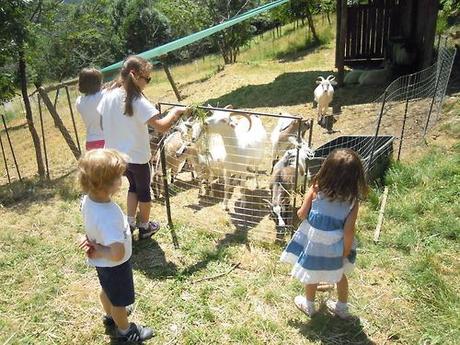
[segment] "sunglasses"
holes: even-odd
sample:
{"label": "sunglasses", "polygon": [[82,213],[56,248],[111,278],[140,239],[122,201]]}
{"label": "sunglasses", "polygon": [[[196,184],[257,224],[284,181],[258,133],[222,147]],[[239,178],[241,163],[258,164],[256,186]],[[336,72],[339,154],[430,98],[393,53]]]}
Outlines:
{"label": "sunglasses", "polygon": [[145,80],[147,84],[150,83],[151,79],[151,77],[150,77],[141,76],[139,77]]}

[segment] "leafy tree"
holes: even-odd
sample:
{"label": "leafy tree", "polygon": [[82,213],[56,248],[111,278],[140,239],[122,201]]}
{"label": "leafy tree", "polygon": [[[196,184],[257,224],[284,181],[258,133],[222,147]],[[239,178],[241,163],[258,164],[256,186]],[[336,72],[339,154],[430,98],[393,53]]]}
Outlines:
{"label": "leafy tree", "polygon": [[117,28],[116,33],[120,42],[123,42],[123,52],[126,54],[139,53],[153,48],[169,42],[172,38],[171,26],[169,20],[154,6],[154,2],[150,0],[129,0],[131,1],[118,0],[113,4],[111,14],[113,26]]}
{"label": "leafy tree", "polygon": [[295,20],[300,19],[303,21],[307,17],[308,24],[314,40],[317,44],[319,42],[319,38],[316,32],[316,28],[315,28],[312,14],[318,12],[320,5],[318,1],[308,0],[290,0],[290,6],[289,10],[291,19]]}
{"label": "leafy tree", "polygon": [[120,44],[116,39],[112,39],[113,27],[109,16],[108,7],[110,0],[85,0],[77,4],[63,4],[57,8],[52,23],[42,27],[36,32],[34,43],[36,49],[31,50],[32,57],[31,61],[34,81],[40,84],[47,80],[61,80],[75,76],[81,68],[91,65],[102,66],[112,63],[119,54]]}
{"label": "leafy tree", "polygon": [[[0,33],[0,41],[4,44],[0,55],[4,56],[4,52],[12,53],[11,60],[16,62],[18,67],[18,76],[20,83],[20,87],[26,112],[26,116],[28,127],[32,137],[36,154],[37,168],[39,176],[43,177],[45,172],[41,150],[40,140],[34,125],[27,87],[27,51],[29,46],[34,44],[34,33],[37,26],[47,22],[48,16],[56,5],[56,3],[49,1],[8,0],[3,2],[0,8],[2,19],[2,29]],[[12,84],[6,86],[8,89],[12,87]],[[8,82],[8,80],[3,79],[2,83]],[[6,60],[2,57],[2,62]]]}
{"label": "leafy tree", "polygon": [[[157,9],[167,17],[170,22],[171,30],[173,39],[181,38],[202,30],[206,28],[210,25],[211,21],[208,14],[200,5],[199,1],[191,0],[161,0],[156,3]],[[216,50],[213,43],[210,38],[206,38],[177,51],[172,52],[169,54],[176,61],[202,56],[208,53],[217,51]]]}
{"label": "leafy tree", "polygon": [[[244,21],[212,36],[212,38],[218,47],[226,64],[230,64],[235,63],[241,47],[249,41],[256,29],[249,21]],[[232,18],[253,8],[257,5],[257,1],[243,0],[236,0],[232,1],[226,0],[203,0],[202,3],[208,14],[211,21],[211,25],[219,24]]]}

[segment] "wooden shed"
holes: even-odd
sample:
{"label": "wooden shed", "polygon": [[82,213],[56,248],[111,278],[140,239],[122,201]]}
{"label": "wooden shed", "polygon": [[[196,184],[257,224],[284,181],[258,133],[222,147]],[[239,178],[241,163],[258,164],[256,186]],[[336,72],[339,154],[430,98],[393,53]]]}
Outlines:
{"label": "wooden shed", "polygon": [[382,64],[385,59],[391,56],[392,48],[395,43],[409,46],[413,53],[414,58],[411,66],[419,70],[429,66],[432,62],[437,18],[440,0],[337,0],[337,30],[336,53],[336,66],[339,72],[338,79],[339,83],[343,82],[344,66],[371,65]]}

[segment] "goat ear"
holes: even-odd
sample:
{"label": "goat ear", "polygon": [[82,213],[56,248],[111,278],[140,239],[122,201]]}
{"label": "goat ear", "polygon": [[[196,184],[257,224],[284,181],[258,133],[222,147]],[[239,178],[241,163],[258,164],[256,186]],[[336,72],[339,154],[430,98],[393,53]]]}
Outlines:
{"label": "goat ear", "polygon": [[338,83],[334,80],[332,80],[330,81],[331,85],[336,86]]}
{"label": "goat ear", "polygon": [[224,109],[234,109],[233,105],[230,104],[226,106],[225,105]]}
{"label": "goat ear", "polygon": [[316,84],[318,85],[322,83],[320,80],[316,80]]}

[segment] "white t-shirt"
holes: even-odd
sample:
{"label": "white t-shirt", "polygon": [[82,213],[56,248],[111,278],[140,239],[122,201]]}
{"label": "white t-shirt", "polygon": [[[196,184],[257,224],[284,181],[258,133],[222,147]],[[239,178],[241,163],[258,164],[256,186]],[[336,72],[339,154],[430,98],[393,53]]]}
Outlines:
{"label": "white t-shirt", "polygon": [[76,101],[76,107],[78,111],[81,115],[83,119],[84,123],[86,127],[86,141],[89,142],[95,141],[104,140],[104,136],[103,131],[100,124],[100,115],[97,111],[97,107],[105,92],[105,90],[95,93],[95,94],[79,96]]}
{"label": "white t-shirt", "polygon": [[118,205],[113,202],[101,203],[93,201],[86,194],[81,201],[81,210],[83,218],[86,235],[90,240],[104,246],[108,246],[114,243],[120,243],[124,244],[125,254],[121,261],[112,261],[104,258],[100,259],[88,259],[89,264],[96,267],[112,267],[117,266],[125,262],[131,257],[132,251],[132,242],[130,228],[126,216]]}
{"label": "white t-shirt", "polygon": [[147,121],[154,116],[160,115],[158,111],[153,104],[148,101],[145,97],[141,96],[133,101],[133,116],[125,115],[125,105],[126,93],[123,88],[117,88],[112,90],[108,90],[97,107],[97,111],[102,117],[105,139],[105,147],[115,149],[125,154],[129,157],[129,163],[142,164],[149,163],[151,156]]}

